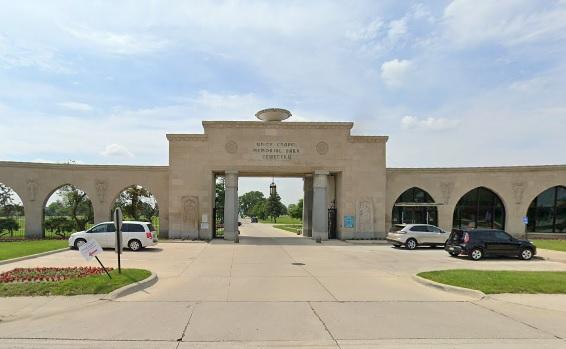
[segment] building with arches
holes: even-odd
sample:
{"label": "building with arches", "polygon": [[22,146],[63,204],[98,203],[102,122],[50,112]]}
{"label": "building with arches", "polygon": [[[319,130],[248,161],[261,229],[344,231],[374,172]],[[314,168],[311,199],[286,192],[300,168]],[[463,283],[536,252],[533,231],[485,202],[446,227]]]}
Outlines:
{"label": "building with arches", "polygon": [[[386,136],[360,136],[351,134],[352,122],[288,122],[276,117],[289,112],[270,108],[257,114],[261,121],[202,121],[204,132],[200,134],[166,134],[169,144],[169,166],[83,165],[12,162],[0,161],[0,182],[12,188],[22,200],[26,217],[26,237],[41,237],[43,233],[43,211],[47,198],[59,187],[68,183],[85,192],[92,201],[95,223],[108,220],[113,201],[124,188],[135,184],[146,188],[154,195],[159,207],[161,234],[173,238],[212,239],[215,207],[214,192],[216,177],[225,177],[224,239],[233,239],[237,231],[238,197],[238,178],[250,176],[273,177],[300,177],[304,179],[303,235],[324,240],[334,236],[329,233],[329,226],[336,229],[335,236],[340,239],[363,238],[383,238],[394,223],[434,223],[447,231],[455,227],[483,227],[503,229],[519,237],[527,232],[529,236],[566,238],[566,165],[451,168],[386,168]],[[329,222],[329,209],[335,209],[335,222]]]}

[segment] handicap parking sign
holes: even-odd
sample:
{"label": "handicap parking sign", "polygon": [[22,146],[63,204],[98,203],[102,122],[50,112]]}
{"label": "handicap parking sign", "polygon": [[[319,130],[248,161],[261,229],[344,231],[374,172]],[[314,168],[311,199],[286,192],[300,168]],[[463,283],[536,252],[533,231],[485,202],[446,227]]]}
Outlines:
{"label": "handicap parking sign", "polygon": [[528,224],[528,216],[524,216],[523,219],[523,224],[526,224],[524,225]]}

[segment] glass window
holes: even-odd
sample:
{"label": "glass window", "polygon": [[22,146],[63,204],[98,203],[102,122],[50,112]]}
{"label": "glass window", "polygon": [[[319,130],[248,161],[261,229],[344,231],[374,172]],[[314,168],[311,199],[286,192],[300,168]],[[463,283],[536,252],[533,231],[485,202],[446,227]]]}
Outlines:
{"label": "glass window", "polygon": [[[402,223],[409,224],[430,224],[437,225],[437,206],[424,206],[416,205],[414,206],[394,206],[392,213],[392,224],[398,224]],[[414,187],[407,190],[400,195],[396,201],[396,203],[415,204],[430,203],[434,203],[434,201],[430,195],[425,191],[416,187]]]}
{"label": "glass window", "polygon": [[152,224],[148,224],[147,226],[150,232],[151,231],[155,231],[155,230]]}
{"label": "glass window", "polygon": [[428,232],[428,230],[427,226],[421,225],[416,225],[418,226],[414,226],[409,230],[416,232]]}
{"label": "glass window", "polygon": [[122,225],[122,231],[125,232],[145,232],[145,231],[144,227],[140,224],[128,223],[126,223]]}
{"label": "glass window", "polygon": [[107,224],[100,224],[92,228],[89,232],[92,233],[101,233],[106,232],[107,226]]}
{"label": "glass window", "polygon": [[115,226],[115,224],[113,223],[108,223],[106,228],[107,232],[114,232],[116,231]]}
{"label": "glass window", "polygon": [[505,217],[505,209],[502,202],[494,192],[484,187],[478,187],[465,194],[458,202],[453,214],[453,227],[461,229],[464,228],[473,228],[504,229]]}
{"label": "glass window", "polygon": [[511,240],[510,236],[506,233],[501,231],[496,231],[495,234],[496,239],[499,241],[509,241]]}
{"label": "glass window", "polygon": [[441,231],[440,229],[434,226],[428,226],[428,231],[431,232],[436,233],[440,233]]}
{"label": "glass window", "polygon": [[531,203],[527,212],[527,214],[529,221],[527,228],[529,232],[552,233],[566,233],[566,187],[562,186],[557,186],[548,189],[539,194]]}

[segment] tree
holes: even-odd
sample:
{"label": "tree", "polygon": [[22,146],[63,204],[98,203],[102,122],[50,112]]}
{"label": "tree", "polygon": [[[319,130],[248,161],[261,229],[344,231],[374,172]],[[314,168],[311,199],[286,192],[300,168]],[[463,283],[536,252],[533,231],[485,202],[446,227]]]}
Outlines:
{"label": "tree", "polygon": [[225,177],[218,177],[215,186],[215,199],[216,217],[213,217],[217,223],[223,224],[224,220],[223,218],[225,195]]}
{"label": "tree", "polygon": [[67,185],[60,188],[60,190],[63,200],[63,206],[66,208],[74,223],[76,230],[85,230],[86,224],[94,221],[92,203],[86,194],[86,193],[78,189],[71,185]]}
{"label": "tree", "polygon": [[[123,211],[124,216],[134,220],[140,220],[143,218],[149,222],[153,216],[158,215],[158,205],[154,201],[151,193],[146,189],[138,185],[132,185],[121,192],[114,205],[113,210],[118,207]],[[152,209],[147,209],[149,205]]]}
{"label": "tree", "polygon": [[63,238],[66,237],[66,233],[69,233],[73,231],[75,227],[75,223],[67,217],[63,216],[57,216],[53,217],[46,218],[44,225],[46,230],[52,231],[57,235]]}
{"label": "tree", "polygon": [[253,211],[254,207],[259,203],[266,201],[263,193],[259,191],[251,191],[246,193],[239,197],[240,213],[244,215],[249,217],[254,216]]}
{"label": "tree", "polygon": [[282,215],[286,213],[286,207],[281,203],[281,199],[279,195],[275,192],[275,193],[271,194],[267,200],[265,205],[265,209],[267,216],[271,217],[275,224],[277,222],[277,218]]}
{"label": "tree", "polygon": [[13,233],[14,231],[19,229],[20,228],[19,224],[15,219],[11,218],[0,218],[0,236],[5,235],[4,230],[6,230],[10,235],[10,237],[13,237]]}
{"label": "tree", "polygon": [[300,199],[297,204],[290,204],[288,208],[289,215],[293,218],[300,219],[302,219],[303,209],[303,199]]}
{"label": "tree", "polygon": [[251,216],[254,216],[259,218],[260,219],[264,220],[268,218],[266,207],[267,199],[263,199],[262,201],[256,203],[256,204],[251,210]]}

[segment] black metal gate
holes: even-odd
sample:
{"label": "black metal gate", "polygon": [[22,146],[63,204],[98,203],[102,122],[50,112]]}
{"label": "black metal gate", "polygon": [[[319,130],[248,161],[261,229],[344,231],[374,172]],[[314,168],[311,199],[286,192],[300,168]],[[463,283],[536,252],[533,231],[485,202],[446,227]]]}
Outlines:
{"label": "black metal gate", "polygon": [[337,230],[337,210],[336,208],[333,204],[328,210],[328,238],[331,239],[335,239],[337,238],[336,234]]}
{"label": "black metal gate", "polygon": [[212,229],[213,235],[212,233],[213,238],[223,238],[224,236],[224,220],[223,218],[224,212],[223,208],[217,209],[215,206],[213,209],[213,224]]}

